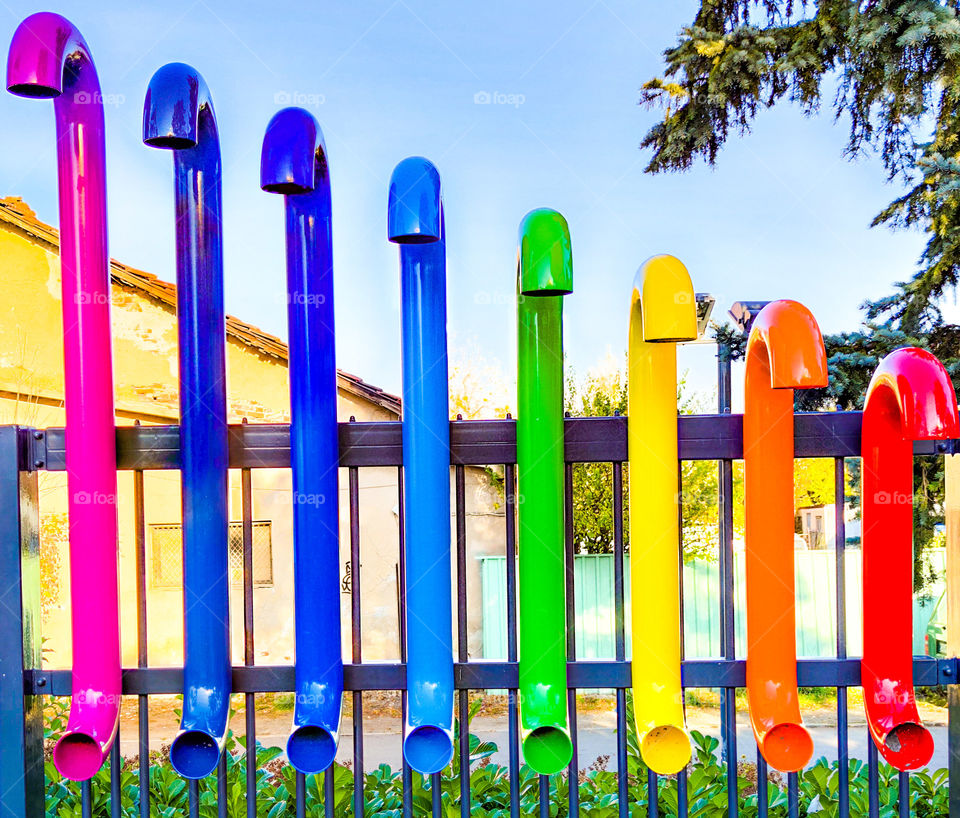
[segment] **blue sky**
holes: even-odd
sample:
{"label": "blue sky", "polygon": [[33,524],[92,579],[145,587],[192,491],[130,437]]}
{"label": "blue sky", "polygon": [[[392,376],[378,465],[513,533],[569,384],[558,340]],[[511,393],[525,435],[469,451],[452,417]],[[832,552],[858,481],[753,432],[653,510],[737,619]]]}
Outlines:
{"label": "blue sky", "polygon": [[[869,221],[901,188],[889,185],[875,156],[850,163],[841,158],[847,123],[835,124],[829,112],[809,119],[788,106],[761,114],[750,137],[731,139],[714,171],[701,164],[688,173],[648,177],[638,142],[659,113],[636,106],[639,84],[662,70],[661,52],[693,14],[695,2],[639,0],[492,0],[476,3],[369,0],[314,3],[167,0],[163,2],[62,2],[56,9],[79,25],[93,51],[106,100],[111,254],[128,263],[174,281],[172,166],[169,154],[141,145],[140,126],[144,90],[154,70],[168,61],[190,62],[204,74],[215,100],[224,159],[226,299],[228,312],[285,338],[282,197],[261,193],[258,183],[260,145],[265,125],[280,106],[299,101],[319,118],[329,149],[333,192],[339,366],[393,392],[400,388],[397,251],[385,238],[386,188],[393,165],[411,153],[435,161],[443,178],[448,240],[448,296],[451,351],[475,345],[512,379],[515,366],[513,301],[517,223],[530,208],[550,205],[568,217],[573,241],[575,293],[566,299],[565,334],[569,362],[579,373],[624,350],[629,290],[636,267],[649,255],[669,251],[686,262],[698,290],[716,294],[721,316],[734,300],[790,297],[808,304],[826,332],[856,327],[859,304],[912,273],[924,236],[868,229]],[[0,100],[5,148],[0,154],[0,193],[25,197],[44,220],[57,224],[52,105],[2,94]],[[713,384],[713,349],[701,348],[680,356],[698,387]],[[18,22],[38,7],[4,0],[0,39],[7,44]],[[485,92],[493,102],[475,102]]]}

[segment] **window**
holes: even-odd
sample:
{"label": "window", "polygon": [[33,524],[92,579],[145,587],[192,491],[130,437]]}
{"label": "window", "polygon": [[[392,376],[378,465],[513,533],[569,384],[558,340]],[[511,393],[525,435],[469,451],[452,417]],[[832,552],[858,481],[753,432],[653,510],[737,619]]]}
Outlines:
{"label": "window", "polygon": [[[182,582],[182,526],[178,524],[158,524],[148,526],[151,549],[151,583],[153,587],[179,587]],[[272,534],[270,521],[252,521],[252,544],[253,584],[260,587],[273,585],[272,562]],[[233,586],[243,586],[243,522],[229,522],[228,542],[230,579]]]}

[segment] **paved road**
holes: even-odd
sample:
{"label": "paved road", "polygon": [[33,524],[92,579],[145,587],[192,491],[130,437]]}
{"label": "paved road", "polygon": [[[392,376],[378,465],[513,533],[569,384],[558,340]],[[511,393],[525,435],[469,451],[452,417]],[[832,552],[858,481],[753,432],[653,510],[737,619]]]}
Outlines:
{"label": "paved road", "polygon": [[[607,769],[616,770],[616,733],[612,726],[605,723],[608,719],[600,719],[591,723],[583,724],[578,732],[578,755],[580,768],[588,768],[599,758],[608,756]],[[401,735],[392,723],[372,725],[364,734],[364,768],[369,770],[384,762],[397,770],[401,757]],[[474,723],[473,731],[482,739],[496,743],[499,749],[492,759],[499,763],[507,765],[508,735],[501,720],[490,720],[488,724]],[[824,755],[831,761],[837,759],[837,733],[835,727],[810,727],[815,745],[814,760]],[[866,760],[868,736],[866,726],[856,725],[849,729],[849,756]],[[947,728],[935,725],[931,729],[935,743],[935,752],[931,766],[936,769],[947,766]],[[755,761],[756,747],[749,725],[738,725],[738,756],[748,761]],[[352,724],[348,721],[344,721],[338,761],[353,761]],[[264,734],[256,737],[265,746],[285,746],[286,734],[278,735]],[[134,756],[137,750],[135,741],[121,740],[121,750],[125,756]],[[700,732],[719,737],[719,728],[698,726]],[[151,741],[152,746],[159,747],[160,741]]]}

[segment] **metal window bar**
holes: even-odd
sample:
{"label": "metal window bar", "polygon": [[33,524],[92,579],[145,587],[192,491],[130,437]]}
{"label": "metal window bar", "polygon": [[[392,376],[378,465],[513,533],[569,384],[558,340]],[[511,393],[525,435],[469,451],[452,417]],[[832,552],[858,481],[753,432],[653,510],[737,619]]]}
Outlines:
{"label": "metal window bar", "polygon": [[[64,470],[63,429],[37,430],[0,426],[0,574],[9,580],[0,594],[5,610],[4,628],[0,629],[0,750],[0,817],[42,815],[44,788],[41,695],[69,695],[70,671],[41,669],[39,655],[37,472]],[[451,449],[457,495],[458,627],[464,625],[466,548],[464,466],[503,463],[507,507],[505,537],[507,559],[508,661],[469,661],[465,628],[461,629],[455,674],[461,714],[468,713],[469,690],[510,689],[508,767],[511,778],[510,815],[520,816],[516,621],[515,424],[510,420],[455,422],[451,427]],[[744,663],[733,655],[731,514],[732,463],[742,455],[742,418],[729,412],[729,392],[721,390],[721,415],[680,417],[680,459],[720,461],[724,604],[722,658],[683,660],[683,687],[721,688],[726,694],[722,733],[732,790],[727,791],[731,815],[736,811],[735,691],[744,685]],[[354,811],[362,815],[364,802],[362,692],[403,689],[404,664],[362,662],[360,604],[361,559],[359,469],[369,466],[401,467],[400,423],[351,423],[340,425],[341,465],[347,469],[349,494],[349,540],[352,570],[352,663],[345,665],[345,689],[353,695]],[[626,419],[615,417],[565,420],[565,449],[568,466],[585,462],[612,463],[617,527],[617,656],[612,660],[577,660],[572,635],[569,680],[574,715],[576,689],[612,688],[617,692],[617,742],[619,791],[655,804],[657,776],[631,791],[625,763],[626,719],[624,692],[631,684],[623,639],[622,512],[622,464],[626,459]],[[144,471],[178,468],[178,428],[134,426],[117,428],[118,469],[133,470],[137,559],[137,665],[124,670],[123,693],[138,697],[140,759],[149,759],[149,695],[179,693],[183,671],[148,665],[145,585]],[[253,652],[252,468],[283,468],[289,464],[289,434],[285,425],[243,425],[231,427],[231,467],[243,470],[244,664],[234,668],[233,691],[245,695],[249,735],[256,735],[255,694],[293,691],[293,667],[256,665]],[[859,685],[859,659],[846,657],[842,513],[837,516],[837,657],[799,660],[798,678],[800,685],[838,689],[838,744],[842,758],[848,757],[845,689]],[[795,448],[797,457],[826,457],[835,459],[838,503],[843,497],[843,458],[859,456],[860,414],[853,412],[796,415]],[[920,686],[956,683],[958,660],[915,657],[915,683]],[[253,740],[245,750],[248,794],[247,815],[255,815],[256,754]],[[879,764],[869,742],[870,814],[878,814]],[[110,759],[110,814],[118,814],[119,749]],[[916,443],[916,455],[954,452],[957,441]],[[141,816],[149,813],[149,779],[142,763],[138,783]],[[900,776],[899,813],[909,814],[909,776]],[[295,789],[296,814],[304,814],[308,781],[300,778]],[[788,777],[789,812],[798,815],[798,779]],[[91,815],[94,783],[82,786],[82,814]],[[189,814],[198,815],[201,786],[190,783]],[[215,788],[220,814],[225,814],[223,765]],[[326,814],[331,814],[332,771],[325,773]],[[540,781],[541,812],[553,787],[549,779]],[[442,804],[436,779],[431,786],[434,814]],[[460,747],[468,750],[462,774],[469,775],[468,737],[461,737]],[[409,788],[405,787],[404,814],[413,814]],[[844,796],[839,814],[849,815],[849,800]],[[469,780],[460,782],[460,792],[470,795]],[[850,782],[841,771],[841,788],[845,794]],[[949,752],[957,752],[952,724]],[[567,552],[573,551],[572,532],[568,531]],[[621,798],[620,813],[629,805]]]}
{"label": "metal window bar", "polygon": [[[252,584],[258,587],[273,586],[272,525],[271,521],[245,519],[230,522],[228,530],[229,566],[232,586],[244,588],[248,577],[252,577]],[[182,583],[182,550],[183,544],[182,527],[180,523],[149,524],[150,542],[150,568],[152,587],[177,588]]]}

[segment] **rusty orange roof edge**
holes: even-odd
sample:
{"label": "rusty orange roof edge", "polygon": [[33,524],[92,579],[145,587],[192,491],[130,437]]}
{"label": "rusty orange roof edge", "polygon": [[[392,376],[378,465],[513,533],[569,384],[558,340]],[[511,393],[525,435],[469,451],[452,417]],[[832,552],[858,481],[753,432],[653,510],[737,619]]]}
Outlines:
{"label": "rusty orange roof edge", "polygon": [[[131,267],[111,258],[110,263],[112,281],[117,284],[135,289],[169,306],[176,307],[176,286],[148,272]],[[23,201],[22,197],[9,196],[0,199],[0,221],[13,225],[29,235],[59,249],[59,230],[37,219],[35,212]],[[226,315],[226,333],[228,337],[284,362],[288,360],[288,346],[279,338],[233,316]],[[399,397],[371,384],[356,376],[338,369],[338,387],[349,391],[399,415],[401,402]]]}

